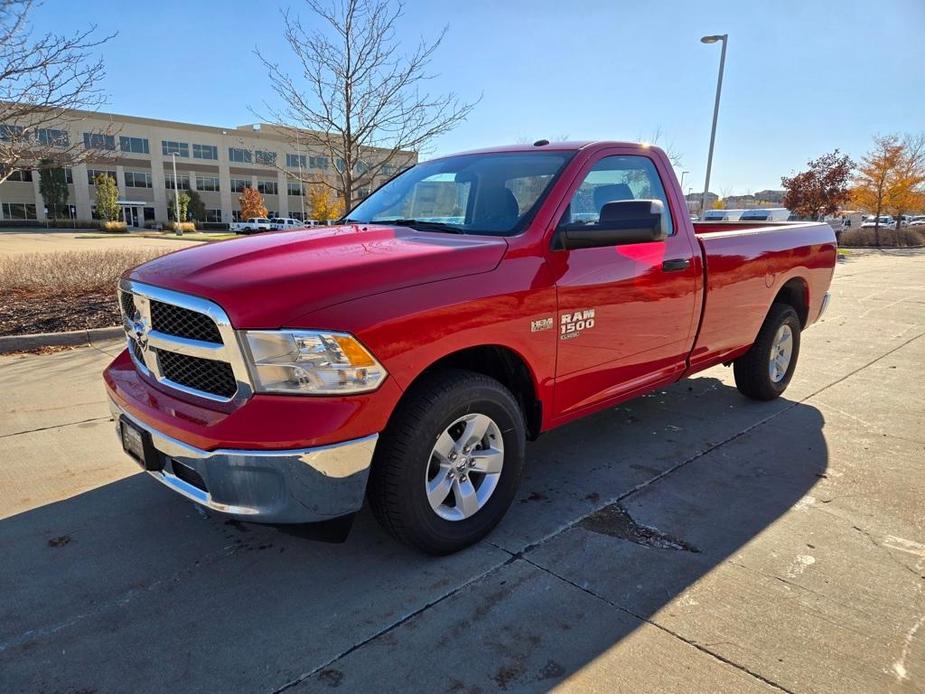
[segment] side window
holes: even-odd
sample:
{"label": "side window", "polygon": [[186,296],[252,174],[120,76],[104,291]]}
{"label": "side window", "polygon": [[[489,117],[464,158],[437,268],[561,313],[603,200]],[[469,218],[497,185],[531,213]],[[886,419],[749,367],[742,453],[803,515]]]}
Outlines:
{"label": "side window", "polygon": [[669,235],[673,235],[674,231],[667,197],[653,162],[645,156],[609,156],[598,161],[587,175],[573,197],[559,224],[598,224],[600,216],[600,211],[606,203],[617,201],[639,199],[653,199],[660,200],[668,213],[667,225]]}

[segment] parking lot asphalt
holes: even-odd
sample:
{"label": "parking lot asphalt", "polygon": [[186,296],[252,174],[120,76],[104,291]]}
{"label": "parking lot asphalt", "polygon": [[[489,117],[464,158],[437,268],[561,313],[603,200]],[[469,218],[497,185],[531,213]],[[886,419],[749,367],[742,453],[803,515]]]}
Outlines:
{"label": "parking lot asphalt", "polygon": [[424,557],[391,541],[364,510],[345,544],[323,544],[265,527],[210,518],[142,473],[118,450],[98,374],[120,347],[116,341],[49,356],[0,356],[0,692],[149,692],[410,691],[462,692],[570,690],[612,692],[776,691],[780,692],[925,692],[925,381],[925,253],[854,253],[837,267],[830,312],[805,334],[797,372],[785,397],[770,403],[748,402],[734,389],[731,370],[719,366],[658,392],[549,433],[529,446],[525,480],[507,518],[483,543],[448,558]]}

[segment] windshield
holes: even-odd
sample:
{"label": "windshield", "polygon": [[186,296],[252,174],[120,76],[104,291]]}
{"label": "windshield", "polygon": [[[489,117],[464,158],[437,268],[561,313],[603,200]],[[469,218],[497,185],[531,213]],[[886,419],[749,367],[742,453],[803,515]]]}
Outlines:
{"label": "windshield", "polygon": [[526,227],[545,193],[573,152],[520,152],[461,155],[419,164],[401,174],[381,187],[346,216],[349,221],[364,223],[394,223],[424,230],[506,236],[518,233]]}

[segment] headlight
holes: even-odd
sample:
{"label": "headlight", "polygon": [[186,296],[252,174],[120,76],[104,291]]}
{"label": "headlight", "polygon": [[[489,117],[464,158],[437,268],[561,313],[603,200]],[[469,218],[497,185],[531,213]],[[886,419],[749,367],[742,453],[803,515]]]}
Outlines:
{"label": "headlight", "polygon": [[292,394],[352,394],[376,390],[388,373],[357,340],[348,334],[318,331],[283,330],[279,331],[245,331],[244,335],[249,351],[249,361],[256,391]]}

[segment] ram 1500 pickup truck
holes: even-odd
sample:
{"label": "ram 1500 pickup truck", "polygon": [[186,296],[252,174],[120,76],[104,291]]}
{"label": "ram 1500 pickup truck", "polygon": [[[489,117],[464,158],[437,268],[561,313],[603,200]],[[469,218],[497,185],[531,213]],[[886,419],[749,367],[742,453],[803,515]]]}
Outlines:
{"label": "ram 1500 pickup truck", "polygon": [[[196,246],[158,258],[125,273],[118,287],[128,347],[105,370],[104,377],[122,446],[155,479],[196,503],[239,520],[278,524],[350,519],[367,498],[376,517],[394,537],[429,553],[449,553],[478,541],[498,523],[514,499],[526,456],[525,442],[546,431],[719,364],[732,364],[738,389],[747,397],[765,401],[782,395],[795,370],[802,332],[825,311],[837,253],[833,230],[821,223],[693,223],[666,155],[656,147],[614,142],[540,143],[492,149],[427,160],[396,176],[349,212],[339,225]],[[569,462],[582,475],[580,456]]]}

